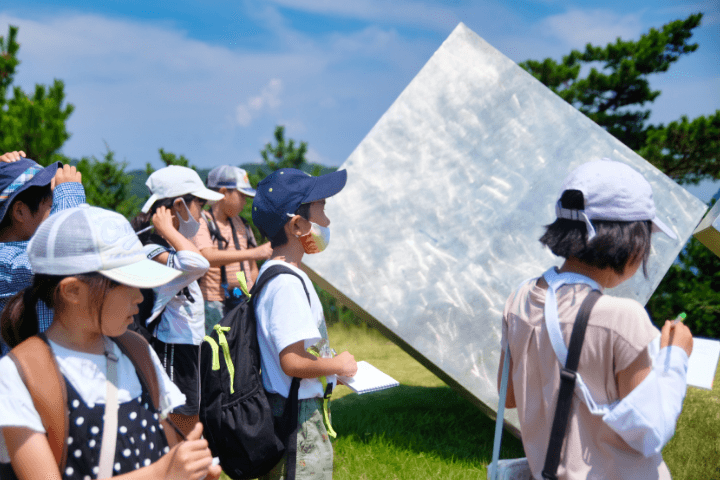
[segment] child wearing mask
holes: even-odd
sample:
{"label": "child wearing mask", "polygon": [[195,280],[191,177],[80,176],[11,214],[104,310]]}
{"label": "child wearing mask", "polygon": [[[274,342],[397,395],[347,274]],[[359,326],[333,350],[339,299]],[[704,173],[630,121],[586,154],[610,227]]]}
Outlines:
{"label": "child wearing mask", "polygon": [[[357,362],[348,351],[334,357],[330,347],[321,303],[309,277],[299,268],[304,254],[321,253],[328,246],[330,221],[324,211],[325,200],[339,192],[346,183],[347,173],[343,170],[317,177],[313,177],[297,169],[282,169],[272,173],[259,184],[252,211],[254,224],[271,240],[272,256],[260,269],[259,277],[272,265],[285,265],[302,277],[302,281],[293,275],[278,275],[269,281],[254,301],[261,358],[262,381],[275,415],[281,416],[293,377],[301,378],[299,393],[299,423],[302,434],[297,435],[296,478],[332,479],[333,451],[329,436],[335,435],[329,423],[328,398],[337,375],[354,376],[357,371]],[[287,470],[286,460],[282,460],[264,479],[283,479]]]}
{"label": "child wearing mask", "polygon": [[223,196],[206,188],[195,170],[180,166],[169,166],[152,173],[146,183],[152,194],[142,209],[143,213],[135,219],[133,227],[139,232],[148,227],[150,218],[155,229],[154,234],[146,233],[139,235],[148,258],[182,272],[177,279],[154,289],[155,299],[151,315],[146,321],[149,325],[158,315],[161,319],[155,328],[153,346],[170,378],[186,396],[185,405],[174,410],[170,416],[185,434],[190,432],[199,419],[198,376],[198,350],[205,333],[204,300],[197,280],[207,272],[209,264],[191,240],[196,234],[200,225],[201,211],[206,202],[219,201]]}

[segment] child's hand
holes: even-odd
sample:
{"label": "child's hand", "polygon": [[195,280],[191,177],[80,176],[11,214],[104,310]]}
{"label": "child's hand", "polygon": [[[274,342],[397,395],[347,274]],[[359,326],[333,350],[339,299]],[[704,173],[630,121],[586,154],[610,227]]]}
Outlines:
{"label": "child's hand", "polygon": [[257,260],[265,260],[269,259],[272,255],[272,249],[271,244],[272,243],[268,242],[266,243],[261,245],[256,248],[257,254],[258,252],[258,256]]}
{"label": "child's hand", "polygon": [[58,168],[56,173],[51,182],[51,188],[54,189],[58,185],[64,183],[69,183],[74,182],[81,183],[81,173],[77,171],[76,167],[69,165],[63,165],[62,168]]}
{"label": "child's hand", "polygon": [[674,325],[671,320],[666,320],[661,332],[661,338],[660,347],[661,349],[668,346],[677,346],[683,348],[689,357],[691,355],[693,347],[693,337],[688,327],[684,324],[680,322]]}
{"label": "child's hand", "polygon": [[8,152],[0,156],[0,162],[5,163],[11,163],[19,160],[26,157],[25,151],[14,151],[12,152]]}
{"label": "child's hand", "polygon": [[345,351],[333,358],[338,364],[338,370],[337,375],[348,377],[352,377],[356,374],[358,369],[357,364],[353,355],[346,351]]}
{"label": "child's hand", "polygon": [[208,443],[205,439],[201,439],[202,429],[202,423],[197,423],[191,432],[187,435],[187,439],[177,445],[160,460],[165,462],[160,467],[166,467],[161,477],[167,480],[201,480],[205,478],[212,479],[210,480],[219,478],[221,471],[220,466],[212,464],[212,455],[208,447]]}
{"label": "child's hand", "polygon": [[173,224],[173,218],[171,210],[161,205],[156,211],[152,218],[152,221],[156,231],[166,239],[171,232],[177,231]]}

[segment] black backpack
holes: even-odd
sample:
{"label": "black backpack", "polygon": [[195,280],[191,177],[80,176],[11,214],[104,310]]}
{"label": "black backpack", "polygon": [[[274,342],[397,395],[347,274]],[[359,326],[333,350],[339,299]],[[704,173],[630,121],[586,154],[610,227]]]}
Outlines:
{"label": "black backpack", "polygon": [[300,275],[289,268],[281,265],[272,265],[258,279],[250,292],[250,299],[244,298],[242,302],[228,313],[201,345],[199,354],[200,394],[200,420],[203,425],[203,435],[207,440],[213,456],[219,457],[220,464],[225,474],[234,479],[253,479],[268,473],[281,459],[287,451],[287,479],[295,479],[296,448],[298,421],[298,395],[300,378],[293,378],[290,391],[282,417],[274,418],[263,386],[260,371],[260,354],[253,301],[268,281],[280,274],[291,274],[300,278],[309,302],[310,296]]}

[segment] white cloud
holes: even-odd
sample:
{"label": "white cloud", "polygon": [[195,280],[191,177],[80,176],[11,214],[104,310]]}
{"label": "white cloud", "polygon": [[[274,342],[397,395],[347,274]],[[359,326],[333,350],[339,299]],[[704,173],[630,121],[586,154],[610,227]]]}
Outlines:
{"label": "white cloud", "polygon": [[305,140],[322,156],[342,162],[434,51],[431,40],[410,41],[392,30],[373,26],[350,33],[331,33],[319,38],[293,30],[276,10],[264,8],[252,13],[277,45],[241,50],[196,40],[171,25],[71,13],[49,16],[21,17],[0,13],[0,24],[19,25],[20,61],[15,83],[30,92],[36,83],[50,84],[55,77],[65,81],[66,100],[77,107],[67,124],[72,136],[62,149],[70,157],[103,154],[105,140],[121,160],[127,160],[133,169],[158,160],[157,148],[183,154],[202,167],[206,162],[253,161],[276,125],[284,124],[296,126],[288,135],[298,141]]}
{"label": "white cloud", "polygon": [[236,117],[238,124],[245,127],[249,126],[254,118],[261,114],[264,108],[274,109],[281,105],[280,94],[282,91],[282,80],[273,77],[269,82],[262,90],[260,94],[250,98],[244,103],[237,106],[236,113]]}
{"label": "white cloud", "polygon": [[402,0],[390,1],[364,0],[272,0],[270,1],[279,6],[291,9],[325,15],[329,15],[387,23],[391,22],[399,24],[429,27],[438,30],[445,31],[449,28],[453,28],[460,20],[454,9],[426,2]]}
{"label": "white cloud", "polygon": [[595,45],[604,45],[614,41],[619,37],[623,39],[631,39],[639,37],[644,30],[640,14],[621,15],[613,11],[597,9],[593,10],[584,10],[572,9],[567,12],[545,18],[540,24],[539,29],[544,34],[561,40],[573,48],[582,48],[588,43]]}

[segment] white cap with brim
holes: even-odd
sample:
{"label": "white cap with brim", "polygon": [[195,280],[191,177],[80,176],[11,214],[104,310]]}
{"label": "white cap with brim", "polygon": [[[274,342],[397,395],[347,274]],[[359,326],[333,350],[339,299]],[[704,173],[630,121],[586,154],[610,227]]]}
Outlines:
{"label": "white cap with brim", "polygon": [[222,194],[213,191],[207,188],[203,183],[197,172],[189,168],[175,165],[172,165],[156,171],[150,175],[145,184],[150,190],[152,194],[143,206],[141,210],[143,213],[147,213],[155,202],[162,199],[180,197],[184,195],[191,194],[195,196],[206,200],[210,202],[215,202],[225,198]]}
{"label": "white cap with brim", "polygon": [[676,241],[678,236],[663,222],[657,218],[651,186],[641,174],[626,164],[604,158],[597,161],[591,161],[579,166],[570,173],[563,184],[560,195],[567,190],[577,190],[583,192],[584,210],[566,209],[562,207],[559,198],[556,205],[556,218],[582,221],[587,225],[588,241],[596,235],[592,220],[624,221],[651,221],[653,225],[652,232],[661,232]]}
{"label": "white cap with brim", "polygon": [[181,272],[146,258],[143,246],[127,220],[118,213],[84,204],[78,207],[67,209],[52,215],[39,226],[28,245],[27,252],[33,273],[50,275],[67,276],[96,272],[122,284],[139,288],[154,288],[165,284],[179,276]]}
{"label": "white cap with brim", "polygon": [[103,275],[119,283],[140,288],[155,288],[166,284],[183,273],[178,270],[171,268],[149,259],[144,258],[138,262],[107,270],[98,271]]}

